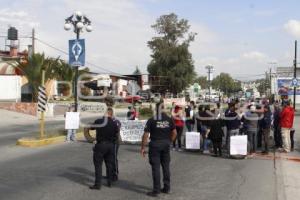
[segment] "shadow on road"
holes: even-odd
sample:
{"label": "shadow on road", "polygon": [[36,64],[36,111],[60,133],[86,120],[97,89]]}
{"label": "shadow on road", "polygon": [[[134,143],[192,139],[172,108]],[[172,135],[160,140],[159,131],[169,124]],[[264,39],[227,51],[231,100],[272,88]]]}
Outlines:
{"label": "shadow on road", "polygon": [[[89,186],[93,184],[94,178],[94,172],[91,171],[84,168],[76,167],[69,167],[66,172],[60,175],[59,176],[63,177],[71,181],[79,184],[85,186]],[[137,193],[144,194],[146,192],[151,190],[151,188],[140,185],[128,180],[119,180],[113,184],[113,188],[114,187],[130,191]],[[105,179],[108,177],[103,176],[103,179]]]}
{"label": "shadow on road", "polygon": [[145,194],[146,192],[151,190],[151,188],[141,185],[139,185],[131,181],[125,180],[119,180],[112,186],[114,187],[118,187],[118,188],[134,192],[136,193]]}
{"label": "shadow on road", "polygon": [[59,176],[63,177],[73,182],[80,184],[84,186],[88,186],[92,185],[93,181],[94,173],[86,169],[77,167],[70,167],[66,172],[60,175]]}

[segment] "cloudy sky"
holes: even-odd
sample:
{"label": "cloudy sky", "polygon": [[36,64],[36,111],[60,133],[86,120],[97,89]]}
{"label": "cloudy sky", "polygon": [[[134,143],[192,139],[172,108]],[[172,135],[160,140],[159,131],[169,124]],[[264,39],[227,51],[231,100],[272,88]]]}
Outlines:
{"label": "cloudy sky", "polygon": [[[83,0],[0,0],[1,5],[0,12],[0,36],[5,35],[8,25],[15,26],[19,31],[19,35],[26,36],[30,34],[32,27],[35,28],[38,39],[64,51],[68,51],[68,39],[74,38],[75,34],[71,31],[67,32],[63,29],[64,19],[72,14],[75,10],[80,10],[91,19],[94,31],[90,33],[83,33],[82,37],[86,39],[86,61],[97,66],[89,66],[94,72],[115,72],[121,74],[132,73],[137,65],[143,72],[147,72],[147,65],[150,60],[150,51],[146,43],[156,34],[150,27],[160,15],[167,14],[174,12],[181,18],[189,19],[191,31],[199,33],[190,48],[195,62],[196,72],[200,75],[206,75],[205,65],[212,64],[215,68],[215,74],[226,72],[237,78],[244,79],[257,78],[271,67],[292,65],[293,56],[294,40],[300,38],[300,2],[296,0],[242,0],[228,0],[224,1],[216,0]],[[43,51],[48,55],[67,59],[66,55],[37,41],[36,45],[39,52]],[[25,49],[30,40],[21,39],[21,49]],[[1,49],[4,49],[4,38],[0,37]],[[274,62],[278,64],[269,64]]]}

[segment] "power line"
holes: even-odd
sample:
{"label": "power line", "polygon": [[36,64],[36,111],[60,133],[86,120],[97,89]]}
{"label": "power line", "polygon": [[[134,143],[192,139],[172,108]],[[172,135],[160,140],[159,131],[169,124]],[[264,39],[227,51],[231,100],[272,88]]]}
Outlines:
{"label": "power line", "polygon": [[[69,55],[69,53],[52,45],[38,38],[35,38],[36,40],[45,45],[53,49],[62,53],[66,55]],[[112,71],[99,66],[95,64],[90,62],[86,62],[87,64],[99,69],[103,71],[104,71],[118,75],[122,75],[123,74],[117,73]]]}

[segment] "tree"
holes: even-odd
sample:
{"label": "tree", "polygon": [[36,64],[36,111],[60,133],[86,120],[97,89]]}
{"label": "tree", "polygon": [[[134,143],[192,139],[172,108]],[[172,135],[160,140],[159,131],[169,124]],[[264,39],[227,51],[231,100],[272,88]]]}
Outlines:
{"label": "tree", "polygon": [[159,77],[160,79],[164,79],[164,83],[159,85],[154,85],[152,89],[157,92],[165,93],[167,90],[175,94],[180,92],[185,89],[188,85],[192,83],[196,75],[193,63],[192,56],[188,49],[191,41],[192,42],[196,34],[189,32],[190,25],[188,24],[188,20],[182,19],[178,19],[177,15],[173,13],[161,16],[156,20],[156,24],[152,25],[152,27],[156,32],[160,36],[153,37],[151,41],[148,42],[148,46],[152,51],[152,59],[148,65],[148,71],[151,77]]}
{"label": "tree", "polygon": [[133,71],[133,75],[141,75],[142,74],[137,65],[136,68],[134,72]]}
{"label": "tree", "polygon": [[15,67],[19,69],[24,76],[26,76],[29,85],[32,90],[32,100],[35,101],[37,100],[38,88],[41,85],[42,81],[42,71],[44,68],[45,72],[45,83],[52,79],[54,79],[56,75],[55,72],[55,68],[57,67],[58,59],[49,58],[49,57],[46,58],[44,53],[41,54],[37,53],[38,54],[34,54],[27,58],[26,62],[22,61],[18,61]]}
{"label": "tree", "polygon": [[211,84],[214,89],[218,89],[225,93],[227,95],[238,92],[242,90],[241,87],[241,82],[239,81],[235,81],[229,74],[225,73],[221,73],[220,75],[216,76],[213,80]]}
{"label": "tree", "polygon": [[200,76],[194,81],[200,84],[199,85],[201,86],[202,90],[203,89],[207,88],[208,84],[208,81],[206,76]]}

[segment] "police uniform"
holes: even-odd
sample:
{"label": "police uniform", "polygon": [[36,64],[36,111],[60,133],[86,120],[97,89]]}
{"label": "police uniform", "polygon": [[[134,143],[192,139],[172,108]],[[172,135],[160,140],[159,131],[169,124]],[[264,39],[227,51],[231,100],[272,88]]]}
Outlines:
{"label": "police uniform", "polygon": [[119,170],[118,165],[118,154],[120,143],[120,135],[121,123],[117,118],[113,118],[113,121],[117,124],[118,130],[118,135],[115,142],[114,143],[114,159],[112,171],[112,179],[113,181],[117,181],[118,179]]}
{"label": "police uniform", "polygon": [[145,127],[144,131],[150,133],[149,154],[149,161],[152,168],[153,186],[153,193],[160,193],[161,189],[160,172],[160,165],[162,166],[163,176],[164,190],[169,192],[170,188],[170,151],[171,137],[171,133],[175,128],[173,120],[168,116],[163,112],[160,119],[156,119],[153,117],[148,120]]}
{"label": "police uniform", "polygon": [[113,166],[115,151],[115,141],[117,140],[118,132],[119,130],[117,125],[113,120],[111,117],[102,117],[102,118],[95,120],[94,124],[99,127],[94,128],[96,129],[96,139],[97,143],[95,145],[94,149],[93,160],[95,168],[95,183],[94,187],[98,187],[99,188],[101,187],[102,169],[103,160],[104,160],[107,170],[107,180],[108,186],[111,186],[111,184],[113,173]]}

